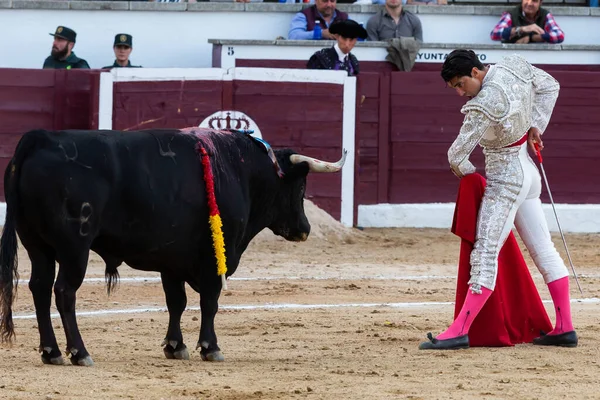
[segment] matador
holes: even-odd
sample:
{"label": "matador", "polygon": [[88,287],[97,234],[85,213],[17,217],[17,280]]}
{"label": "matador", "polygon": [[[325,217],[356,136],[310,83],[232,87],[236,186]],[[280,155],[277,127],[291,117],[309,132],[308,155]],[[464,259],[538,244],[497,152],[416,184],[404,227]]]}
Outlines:
{"label": "matador", "polygon": [[484,66],[473,51],[460,49],[450,53],[443,65],[441,74],[446,84],[460,95],[471,97],[461,110],[465,116],[460,132],[448,151],[448,158],[452,172],[459,178],[475,172],[475,168],[468,158],[478,144],[483,149],[487,182],[478,215],[475,242],[470,257],[471,270],[468,293],[458,316],[447,330],[435,337],[428,333],[429,341],[421,343],[419,349],[452,349],[469,347],[468,331],[472,323],[495,288],[498,269],[499,252],[514,225],[548,287],[554,305],[556,320],[554,329],[533,339],[533,344],[576,347],[578,340],[571,318],[568,270],[552,242],[540,199],[542,185],[540,173],[527,151],[536,144],[543,150],[542,135],[548,126],[560,89],[558,81],[545,71],[533,66],[519,55],[511,55],[492,65]]}

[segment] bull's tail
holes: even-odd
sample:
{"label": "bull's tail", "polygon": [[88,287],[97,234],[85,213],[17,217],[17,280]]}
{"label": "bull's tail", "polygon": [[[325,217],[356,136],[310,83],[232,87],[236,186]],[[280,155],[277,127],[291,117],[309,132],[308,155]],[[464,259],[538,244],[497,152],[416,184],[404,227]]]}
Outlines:
{"label": "bull's tail", "polygon": [[2,342],[11,342],[15,335],[12,317],[12,305],[16,295],[19,277],[17,252],[18,248],[18,240],[16,230],[17,207],[19,203],[18,184],[21,168],[24,160],[36,144],[41,135],[45,135],[43,131],[33,131],[24,135],[18,145],[13,158],[6,168],[4,176],[4,187],[6,203],[6,217],[0,242],[0,335]]}
{"label": "bull's tail", "polygon": [[0,335],[3,343],[6,341],[11,342],[14,335],[14,327],[12,319],[12,305],[16,292],[17,284],[19,276],[17,268],[18,264],[17,251],[18,247],[18,243],[15,224],[15,208],[18,196],[15,185],[15,166],[12,160],[8,165],[4,177],[6,208],[6,217],[0,242]]}

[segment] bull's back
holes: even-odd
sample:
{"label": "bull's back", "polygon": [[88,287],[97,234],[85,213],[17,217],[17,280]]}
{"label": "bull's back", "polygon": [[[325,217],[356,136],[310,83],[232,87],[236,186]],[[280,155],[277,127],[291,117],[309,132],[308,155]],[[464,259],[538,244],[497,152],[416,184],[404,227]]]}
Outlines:
{"label": "bull's back", "polygon": [[195,150],[193,139],[175,131],[143,131],[132,133],[136,136],[127,137],[128,133],[120,134],[125,137],[116,149],[115,160],[116,167],[119,172],[112,195],[108,202],[106,214],[112,223],[103,225],[104,234],[130,237],[138,242],[131,245],[140,246],[150,243],[157,246],[161,243],[173,243],[198,234],[197,227],[200,218],[205,217],[202,211],[206,209],[206,198],[200,160]]}
{"label": "bull's back", "polygon": [[[45,234],[50,237],[58,232],[85,236],[91,236],[103,234],[119,236],[135,236],[136,232],[164,227],[169,216],[163,211],[176,203],[175,189],[181,187],[177,174],[173,174],[172,165],[176,165],[170,154],[173,145],[170,132],[159,132],[154,136],[138,132],[92,131],[69,131],[51,132],[37,131],[25,135],[22,140],[31,141],[31,136],[35,136],[36,145],[29,151],[22,164],[19,185],[22,215],[29,224],[38,225],[46,230]],[[161,150],[165,141],[172,143]],[[181,164],[183,160],[179,156],[176,161]],[[184,152],[183,148],[178,148],[179,153]]]}
{"label": "bull's back", "polygon": [[34,142],[23,157],[22,164],[15,167],[20,169],[18,188],[20,200],[20,218],[32,230],[37,230],[49,241],[55,238],[73,235],[83,237],[92,235],[100,220],[98,215],[106,204],[115,175],[108,156],[111,152],[111,144],[103,140],[101,135],[94,132],[87,133],[82,131],[65,132],[33,131],[24,135],[20,142]]}
{"label": "bull's back", "polygon": [[[24,160],[19,187],[22,199],[22,217],[29,227],[38,232],[50,243],[61,241],[81,242],[93,241],[91,247],[98,252],[110,252],[113,256],[124,259],[135,257],[143,264],[147,253],[153,259],[160,253],[165,257],[175,254],[194,252],[211,254],[207,201],[201,160],[195,146],[197,140],[176,130],[151,130],[138,132],[88,131],[36,132],[36,144]],[[221,209],[227,241],[236,240],[247,219],[247,205],[240,188],[239,171],[232,170],[226,154],[219,165],[215,183],[218,190],[218,203]],[[207,246],[204,252],[199,246]]]}

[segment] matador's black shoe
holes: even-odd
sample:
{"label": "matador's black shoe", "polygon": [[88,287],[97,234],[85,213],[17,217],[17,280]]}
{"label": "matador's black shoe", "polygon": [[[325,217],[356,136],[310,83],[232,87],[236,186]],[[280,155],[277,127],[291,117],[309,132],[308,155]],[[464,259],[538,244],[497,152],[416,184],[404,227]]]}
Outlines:
{"label": "matador's black shoe", "polygon": [[461,349],[465,349],[470,347],[468,334],[463,335],[448,339],[439,340],[433,337],[431,333],[428,333],[427,336],[429,340],[428,342],[422,342],[419,346],[419,350],[440,350]]}
{"label": "matador's black shoe", "polygon": [[561,334],[555,335],[543,335],[539,337],[533,339],[533,345],[551,346],[572,347],[577,347],[578,343],[578,337],[575,331],[565,332]]}

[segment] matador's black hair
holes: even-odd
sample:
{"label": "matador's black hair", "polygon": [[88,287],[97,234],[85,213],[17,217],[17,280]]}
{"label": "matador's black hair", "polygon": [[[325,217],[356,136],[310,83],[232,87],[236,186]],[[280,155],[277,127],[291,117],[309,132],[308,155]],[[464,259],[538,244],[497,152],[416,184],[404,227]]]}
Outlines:
{"label": "matador's black hair", "polygon": [[484,66],[473,50],[458,49],[451,52],[445,60],[441,71],[441,75],[445,83],[456,77],[471,76],[471,72],[474,67],[480,70],[484,70]]}

